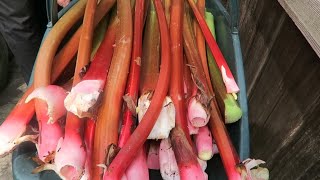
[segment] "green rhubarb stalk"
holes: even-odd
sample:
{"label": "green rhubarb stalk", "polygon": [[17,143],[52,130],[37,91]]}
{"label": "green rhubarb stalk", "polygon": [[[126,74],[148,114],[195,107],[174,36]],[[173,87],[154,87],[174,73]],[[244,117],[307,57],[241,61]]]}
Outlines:
{"label": "green rhubarb stalk", "polygon": [[[241,118],[242,114],[242,111],[237,102],[232,94],[227,93],[222,77],[221,73],[210,50],[208,46],[207,47],[207,55],[211,82],[215,92],[217,101],[221,111],[222,113],[224,110],[225,122],[226,123],[232,123],[237,121]],[[214,23],[214,17],[210,12],[206,12],[205,15],[206,21],[209,28],[215,39],[216,37]]]}

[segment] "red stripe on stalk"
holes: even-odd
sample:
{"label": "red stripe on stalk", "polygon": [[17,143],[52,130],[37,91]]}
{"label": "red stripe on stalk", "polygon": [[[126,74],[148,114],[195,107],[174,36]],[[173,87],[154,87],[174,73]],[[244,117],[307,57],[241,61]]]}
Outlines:
{"label": "red stripe on stalk", "polygon": [[189,3],[192,9],[201,29],[210,49],[223,76],[223,79],[228,93],[236,93],[240,90],[234,78],[226,61],[224,57],[208,27],[203,17],[196,6],[195,2],[192,0],[188,0]]}
{"label": "red stripe on stalk", "polygon": [[106,171],[105,171],[103,179],[112,179],[112,180],[121,178],[125,170],[134,158],[134,154],[136,154],[142,146],[146,140],[154,125],[161,110],[164,99],[167,93],[168,89],[170,74],[170,40],[168,35],[169,33],[168,28],[166,22],[164,11],[160,0],[154,0],[157,12],[159,25],[160,29],[161,47],[161,53],[162,57],[160,73],[159,79],[157,83],[156,89],[152,98],[151,103],[146,113],[138,126],[122,149],[119,152]]}

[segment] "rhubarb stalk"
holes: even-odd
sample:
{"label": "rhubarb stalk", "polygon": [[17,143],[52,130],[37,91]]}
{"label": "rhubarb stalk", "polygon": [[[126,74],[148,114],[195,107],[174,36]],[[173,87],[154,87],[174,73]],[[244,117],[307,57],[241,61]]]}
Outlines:
{"label": "rhubarb stalk", "polygon": [[183,23],[182,25],[183,19],[183,12],[184,4],[182,0],[177,0],[172,2],[171,7],[170,27],[171,47],[171,52],[172,68],[175,71],[172,71],[172,75],[170,83],[170,95],[173,101],[176,113],[175,120],[176,118],[176,126],[179,126],[184,132],[187,139],[191,146],[192,142],[190,137],[187,123],[186,110],[184,98],[183,83],[183,55],[182,36],[182,32],[181,34]]}
{"label": "rhubarb stalk", "polygon": [[187,57],[188,65],[193,75],[192,78],[195,84],[194,89],[192,94],[193,96],[189,99],[188,106],[188,117],[192,125],[196,127],[203,127],[208,123],[210,115],[208,109],[209,102],[212,97],[209,96],[208,91],[212,92],[212,88],[209,88],[203,68],[201,63],[199,54],[197,46],[196,47],[195,37],[192,31],[191,20],[190,14],[186,11],[184,14],[183,27],[184,25],[183,34],[183,43],[185,51]]}
{"label": "rhubarb stalk", "polygon": [[[196,37],[196,41],[199,52],[200,57],[201,61],[204,71],[205,75],[209,85],[211,84],[210,79],[209,71],[208,66],[206,52],[205,40],[202,33],[200,28],[195,19],[194,22],[194,26]],[[196,4],[199,11],[202,17],[204,17],[205,13],[205,0],[197,0],[197,2]],[[212,88],[210,85],[209,88]]]}
{"label": "rhubarb stalk", "polygon": [[202,160],[206,161],[211,159],[213,155],[213,141],[211,133],[208,127],[206,126],[203,127],[200,127],[198,132],[199,133],[194,136],[194,140],[197,148],[198,157]]}
{"label": "rhubarb stalk", "polygon": [[[18,145],[22,142],[27,141],[33,141],[36,136],[31,135],[24,135],[28,123],[29,123],[35,112],[34,103],[33,101],[29,103],[25,104],[25,100],[34,89],[33,83],[27,90],[21,98],[17,104],[3,123],[0,127],[0,157],[1,157],[9,153]],[[51,83],[55,82],[59,76],[67,66],[77,51],[80,36],[82,27],[80,27],[63,48],[59,52],[55,57],[53,63],[51,78]],[[96,26],[97,24],[108,10],[111,8],[115,1],[116,0],[104,0],[99,3],[95,16],[95,21],[94,25]],[[83,13],[84,11],[84,3],[83,5]],[[67,14],[63,16],[67,18]]]}
{"label": "rhubarb stalk", "polygon": [[[52,64],[54,57],[59,45],[63,38],[69,30],[81,17],[84,11],[86,0],[81,0],[76,4],[57,22],[48,35],[40,48],[37,58],[34,81],[34,86],[37,91],[37,88],[44,88],[51,84],[51,72]],[[46,111],[48,110],[45,102],[40,100],[35,100],[35,108],[39,124],[39,128],[40,136],[38,142],[38,151],[39,159],[46,163],[51,161],[54,157],[54,153],[56,149],[59,140],[62,136],[62,130],[59,122],[55,122],[51,124],[47,124],[49,116],[48,116]]]}
{"label": "rhubarb stalk", "polygon": [[[160,58],[159,47],[160,42],[158,25],[155,8],[152,2],[148,15],[145,32],[143,46],[142,76],[141,88],[141,95],[138,102],[138,117],[139,121],[141,121],[150,104],[150,100],[154,91],[156,87],[157,80],[159,77],[159,62]],[[148,139],[159,139],[168,138],[170,131],[175,125],[175,111],[174,106],[170,97],[166,97],[163,103],[163,107],[153,128],[151,132],[148,137]]]}
{"label": "rhubarb stalk", "polygon": [[92,157],[92,152],[94,136],[95,124],[95,120],[91,118],[91,119],[86,120],[85,124],[84,139],[86,150],[86,157],[85,168],[84,173],[81,179],[82,180],[90,180],[92,175],[91,169],[92,163],[91,165]]}
{"label": "rhubarb stalk", "polygon": [[[39,159],[45,163],[52,163],[54,158],[54,154],[59,140],[62,136],[63,133],[58,120],[65,115],[66,111],[63,105],[63,101],[66,96],[66,91],[62,88],[58,86],[53,85],[49,85],[49,86],[37,88],[26,98],[25,102],[27,103],[32,100],[35,99],[43,105],[37,113],[37,118],[39,122],[39,137],[38,142],[36,145],[38,151],[38,155]],[[50,123],[48,122],[50,119]]]}
{"label": "rhubarb stalk", "polygon": [[160,169],[159,158],[159,146],[160,146],[158,141],[155,141],[151,140],[149,144],[149,148],[147,160],[147,164],[149,169],[158,170]]}
{"label": "rhubarb stalk", "polygon": [[[241,118],[242,114],[242,112],[237,102],[232,94],[227,93],[226,89],[224,85],[222,77],[218,67],[215,62],[213,57],[212,54],[208,48],[207,47],[208,62],[210,69],[210,71],[211,81],[216,94],[217,101],[219,105],[222,112],[224,112],[225,123],[231,123],[235,122]],[[214,18],[212,14],[208,12],[206,12],[206,21],[214,37],[215,37],[214,22]]]}
{"label": "rhubarb stalk", "polygon": [[[184,46],[188,61],[190,65],[194,80],[197,86],[200,91],[200,102],[207,108],[210,113],[210,117],[209,124],[213,136],[216,141],[227,175],[229,179],[240,179],[240,174],[236,171],[236,166],[239,162],[239,158],[232,144],[223,121],[213,92],[208,86],[207,81],[203,72],[203,68],[201,64],[197,60],[197,53],[199,53],[195,51],[195,44],[192,37],[192,32],[190,32],[190,21],[187,14],[185,12],[184,21],[184,29],[183,33],[184,39]],[[193,1],[189,4],[194,3]]]}
{"label": "rhubarb stalk", "polygon": [[179,180],[180,178],[179,170],[175,156],[170,139],[162,139],[160,144],[159,155],[160,171],[161,175],[164,180]]}
{"label": "rhubarb stalk", "polygon": [[[137,100],[139,85],[140,72],[142,49],[142,36],[144,21],[144,6],[145,8],[144,0],[136,0],[135,7],[134,20],[133,43],[132,53],[131,60],[129,78],[127,84],[126,94],[124,99],[128,105],[125,107],[121,130],[119,138],[119,145],[120,149],[126,143],[132,132],[135,126],[134,115],[136,118],[135,108],[137,105]],[[144,148],[141,148],[135,158],[127,169],[125,173],[128,180],[141,179],[149,179],[149,174],[147,164],[146,153]]]}
{"label": "rhubarb stalk", "polygon": [[104,180],[108,179],[112,179],[112,180],[121,178],[125,170],[133,159],[135,154],[139,151],[146,140],[154,125],[161,110],[164,98],[167,95],[169,82],[170,72],[170,60],[169,37],[168,35],[169,33],[165,18],[165,16],[162,5],[160,0],[154,0],[160,29],[161,49],[161,67],[159,77],[156,88],[149,107],[146,113],[134,132],[130,137],[127,143],[121,149],[117,155],[109,166],[105,171],[104,176]]}
{"label": "rhubarb stalk", "polygon": [[204,174],[198,161],[197,158],[196,154],[194,152],[192,147],[187,140],[183,131],[180,127],[176,127],[171,131],[170,135],[172,146],[179,169],[180,175],[181,180],[193,180],[197,179],[201,180],[205,179]]}
{"label": "rhubarb stalk", "polygon": [[[74,114],[70,112],[67,113],[65,132],[65,136],[59,140],[60,142],[57,148],[56,154],[55,163],[57,167],[58,174],[64,178],[69,179],[79,179],[83,174],[86,157],[86,153],[82,138],[83,130],[83,126],[84,122],[78,117]],[[80,82],[80,70],[89,63],[90,59],[90,55],[92,46],[93,26],[93,20],[97,2],[96,0],[89,0],[86,6],[83,23],[79,46],[76,66],[74,76],[73,82],[73,86],[77,85],[78,82]]]}
{"label": "rhubarb stalk", "polygon": [[203,17],[196,6],[194,0],[188,0],[189,3],[198,22],[201,30],[210,49],[213,55],[220,70],[228,93],[236,93],[240,90],[234,78],[228,65],[227,64],[225,59],[214,38],[210,32],[210,30],[207,25]]}
{"label": "rhubarb stalk", "polygon": [[110,144],[117,144],[118,138],[118,129],[120,114],[121,113],[122,99],[125,90],[128,72],[129,70],[131,53],[132,43],[132,16],[130,3],[128,3],[124,0],[117,0],[117,8],[119,23],[118,29],[116,37],[116,43],[112,59],[107,81],[105,88],[105,92],[104,96],[102,100],[102,104],[99,110],[95,133],[93,152],[92,169],[93,167],[93,180],[100,179],[102,174],[102,170],[96,165],[105,163],[106,153],[107,149]]}

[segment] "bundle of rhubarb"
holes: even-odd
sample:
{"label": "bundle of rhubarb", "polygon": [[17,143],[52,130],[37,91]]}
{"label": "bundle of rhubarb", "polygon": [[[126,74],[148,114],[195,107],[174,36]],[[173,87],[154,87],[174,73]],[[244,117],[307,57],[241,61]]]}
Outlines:
{"label": "bundle of rhubarb", "polygon": [[[0,155],[4,156],[12,151],[22,142],[29,141],[35,143],[37,150],[37,157],[32,158],[40,165],[32,173],[53,169],[62,179],[104,180],[111,179],[149,179],[149,169],[159,170],[163,179],[209,179],[205,171],[209,160],[216,154],[220,154],[228,179],[268,179],[267,170],[258,166],[264,161],[258,160],[247,160],[241,163],[229,137],[225,124],[234,122],[240,119],[242,114],[236,99],[239,88],[214,38],[214,19],[211,13],[205,11],[205,0],[192,1],[176,0],[155,0],[151,1],[137,0],[129,2],[125,0],[79,0],[54,26],[43,43],[38,54],[33,83],[0,127]],[[67,44],[60,44],[79,20],[84,22],[68,39]],[[39,126],[29,128],[29,123],[35,114]]]}

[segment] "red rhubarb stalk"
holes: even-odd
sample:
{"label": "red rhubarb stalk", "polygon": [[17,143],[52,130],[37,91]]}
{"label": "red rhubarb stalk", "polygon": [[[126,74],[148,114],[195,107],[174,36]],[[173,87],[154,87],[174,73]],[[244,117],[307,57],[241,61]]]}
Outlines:
{"label": "red rhubarb stalk", "polygon": [[239,90],[239,88],[224,57],[209,29],[203,17],[196,6],[194,0],[188,0],[188,1],[190,5],[199,24],[200,28],[211,51],[214,57],[223,77],[223,80],[225,84],[228,93],[237,93]]}
{"label": "red rhubarb stalk", "polygon": [[85,123],[84,139],[86,150],[86,157],[85,168],[84,173],[81,179],[82,180],[90,180],[92,175],[91,168],[92,156],[92,152],[94,136],[95,124],[95,120],[93,119],[87,119]]}
{"label": "red rhubarb stalk", "polygon": [[[132,45],[132,38],[133,34],[132,29],[132,16],[130,3],[124,0],[117,0],[117,9],[119,21],[119,24],[116,37],[116,43],[112,59],[107,81],[105,88],[105,92],[104,96],[102,100],[102,105],[99,110],[95,133],[93,152],[92,169],[93,167],[93,179],[96,180],[100,179],[103,172],[101,168],[97,167],[98,164],[105,164],[106,153],[107,149],[110,144],[117,144],[118,138],[118,128],[123,96],[125,91],[127,78],[130,64],[131,51]],[[125,162],[128,164],[131,162]]]}
{"label": "red rhubarb stalk", "polygon": [[156,88],[149,107],[146,113],[134,132],[130,137],[127,143],[121,149],[115,158],[106,170],[104,174],[104,180],[108,179],[112,179],[112,180],[121,178],[125,170],[134,158],[133,154],[136,154],[143,145],[151,131],[160,113],[165,96],[167,95],[170,75],[170,56],[169,33],[165,18],[165,16],[162,5],[160,0],[155,0],[155,4],[157,12],[159,25],[160,29],[161,47],[161,66],[160,73]]}
{"label": "red rhubarb stalk", "polygon": [[199,128],[199,132],[194,137],[195,143],[197,148],[198,156],[201,160],[205,160],[206,161],[211,159],[213,155],[213,141],[211,133],[208,127],[206,126]]}
{"label": "red rhubarb stalk", "polygon": [[125,100],[127,104],[124,111],[124,115],[118,144],[120,148],[126,143],[132,132],[134,125],[134,121],[133,116],[136,116],[135,109],[137,105],[137,100],[139,87],[140,71],[141,64],[142,46],[142,37],[143,27],[144,9],[145,5],[143,0],[136,0],[134,19],[133,44],[130,68],[129,78],[127,84],[126,95]]}
{"label": "red rhubarb stalk", "polygon": [[170,95],[173,101],[176,113],[175,120],[176,118],[176,127],[179,126],[184,132],[187,139],[191,146],[192,142],[191,137],[190,137],[187,123],[186,110],[184,98],[183,81],[183,60],[182,32],[181,34],[183,23],[183,14],[184,4],[182,0],[176,0],[172,2],[171,7],[170,28],[171,46],[171,50],[172,68],[175,71],[172,71],[172,75],[170,83]]}
{"label": "red rhubarb stalk", "polygon": [[[142,75],[141,91],[141,95],[138,102],[138,117],[139,121],[141,121],[150,104],[150,100],[154,91],[156,87],[157,80],[159,77],[159,63],[160,57],[159,48],[160,44],[159,33],[157,18],[153,2],[151,5],[148,16],[144,38],[143,47]],[[163,103],[163,107],[153,128],[151,132],[148,137],[148,139],[159,139],[168,138],[170,131],[175,125],[175,113],[174,106],[170,97],[166,97]]]}
{"label": "red rhubarb stalk", "polygon": [[[127,88],[125,98],[127,105],[124,111],[124,116],[122,122],[122,128],[120,134],[119,141],[119,145],[120,149],[126,143],[132,132],[135,126],[134,125],[135,122],[133,118],[136,116],[135,109],[137,105],[137,99],[139,87],[140,72],[142,49],[142,36],[144,20],[144,6],[145,8],[144,0],[137,0],[135,4],[134,23],[133,40],[133,44],[131,60],[129,78],[127,84]],[[149,173],[147,165],[146,154],[144,148],[141,148],[135,158],[127,169],[125,173],[128,180],[133,180],[138,179],[142,180],[145,179],[149,179]]]}

